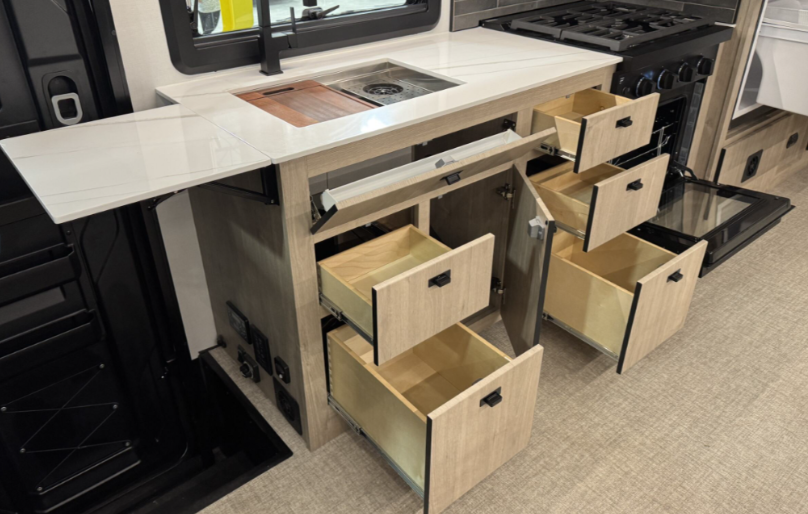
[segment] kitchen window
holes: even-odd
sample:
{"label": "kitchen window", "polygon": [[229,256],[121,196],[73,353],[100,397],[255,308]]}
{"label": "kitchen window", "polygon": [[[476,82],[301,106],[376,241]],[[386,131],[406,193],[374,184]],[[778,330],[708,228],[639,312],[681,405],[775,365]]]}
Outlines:
{"label": "kitchen window", "polygon": [[[282,58],[401,36],[429,30],[437,24],[440,14],[440,0],[318,0],[247,0],[160,0],[164,24],[172,62],[180,72],[193,74],[253,64],[259,62],[257,1],[269,2],[273,32],[289,32],[293,30],[291,16],[293,7],[295,18],[295,29],[300,33],[306,32],[307,45],[281,52]],[[320,19],[311,19],[306,10],[313,7],[305,4],[314,4],[328,14]]]}

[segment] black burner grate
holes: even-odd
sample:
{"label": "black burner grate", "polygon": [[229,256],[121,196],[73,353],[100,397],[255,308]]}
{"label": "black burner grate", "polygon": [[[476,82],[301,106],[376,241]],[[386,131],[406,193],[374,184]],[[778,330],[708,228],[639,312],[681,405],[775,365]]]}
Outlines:
{"label": "black burner grate", "polygon": [[712,19],[668,10],[614,2],[581,2],[556,10],[511,21],[511,28],[541,33],[550,35],[558,39],[578,41],[606,47],[613,51],[622,51],[638,44],[714,23]]}

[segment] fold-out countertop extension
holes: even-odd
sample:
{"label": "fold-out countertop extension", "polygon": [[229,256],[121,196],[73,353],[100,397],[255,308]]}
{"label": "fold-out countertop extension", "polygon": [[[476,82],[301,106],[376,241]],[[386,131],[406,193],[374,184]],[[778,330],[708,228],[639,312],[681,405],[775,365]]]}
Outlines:
{"label": "fold-out countertop extension", "polygon": [[[158,88],[158,92],[175,105],[0,141],[0,145],[55,222],[62,223],[85,216],[319,152],[440,117],[616,64],[620,57],[479,28],[455,33],[416,35],[284,60],[284,74],[267,77],[260,74],[256,66],[209,74],[180,84]],[[232,93],[281,85],[348,68],[384,61],[394,62],[458,83],[452,88],[302,128],[296,127],[238,98]]]}
{"label": "fold-out countertop extension", "polygon": [[272,163],[267,156],[184,107],[174,105],[0,141],[0,146],[55,222],[62,223],[92,214],[263,167]]}

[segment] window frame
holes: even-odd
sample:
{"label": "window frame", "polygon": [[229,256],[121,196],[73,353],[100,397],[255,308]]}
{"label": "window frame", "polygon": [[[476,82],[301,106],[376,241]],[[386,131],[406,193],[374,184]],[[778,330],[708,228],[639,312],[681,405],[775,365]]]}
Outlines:
{"label": "window frame", "polygon": [[[440,18],[441,0],[407,0],[406,5],[390,8],[337,16],[315,21],[296,21],[297,32],[306,32],[306,40],[314,43],[301,48],[292,49],[281,52],[281,58],[285,58],[403,36],[428,31],[436,26]],[[255,64],[259,62],[258,28],[254,28],[205,36],[194,36],[188,14],[185,0],[160,0],[160,4],[171,60],[176,69],[185,74],[191,75]],[[273,33],[291,31],[291,23],[285,22],[273,28]]]}

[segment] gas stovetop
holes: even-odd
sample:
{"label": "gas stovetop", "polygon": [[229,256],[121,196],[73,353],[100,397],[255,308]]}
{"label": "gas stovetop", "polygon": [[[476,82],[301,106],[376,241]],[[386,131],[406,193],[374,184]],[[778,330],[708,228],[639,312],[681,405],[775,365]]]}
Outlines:
{"label": "gas stovetop", "polygon": [[568,4],[540,10],[531,13],[509,17],[509,29],[542,34],[561,41],[584,43],[616,52],[622,52],[637,45],[701,27],[713,25],[714,19],[691,15],[686,13],[617,2],[575,2]]}

